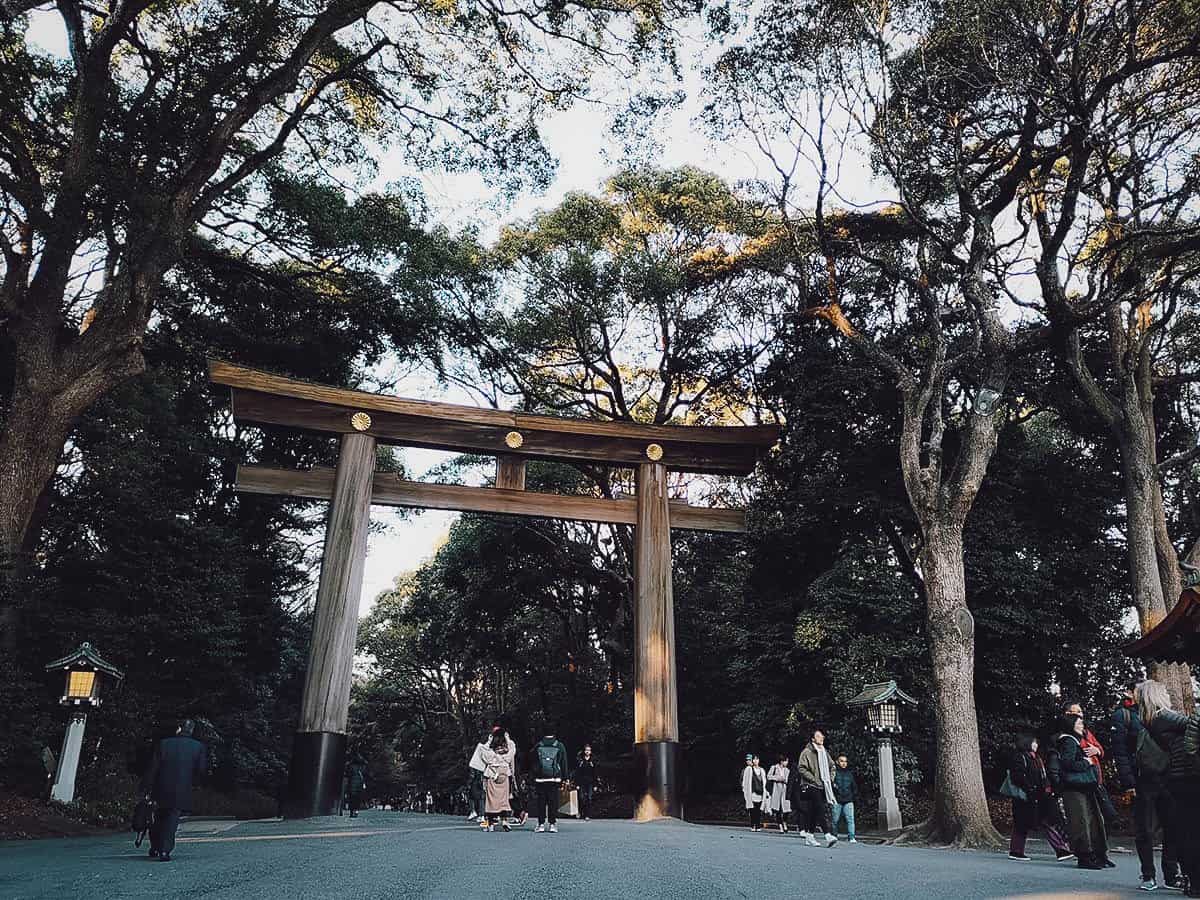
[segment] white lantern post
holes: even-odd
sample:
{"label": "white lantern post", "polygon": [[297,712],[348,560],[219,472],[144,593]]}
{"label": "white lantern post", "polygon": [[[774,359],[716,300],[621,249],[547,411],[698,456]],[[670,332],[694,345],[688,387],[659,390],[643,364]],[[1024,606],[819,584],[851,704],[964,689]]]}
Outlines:
{"label": "white lantern post", "polygon": [[917,701],[899,688],[894,680],[865,685],[861,693],[847,703],[852,707],[866,707],[868,721],[867,730],[874,734],[877,740],[880,791],[878,813],[878,827],[884,831],[895,831],[903,827],[896,790],[892,738],[902,732],[899,713],[899,704],[916,705]]}
{"label": "white lantern post", "polygon": [[51,798],[64,803],[72,802],[75,795],[75,783],[88,711],[101,705],[100,690],[103,675],[118,683],[124,679],[124,674],[102,658],[90,643],[85,642],[71,654],[46,666],[46,671],[61,670],[65,673],[64,691],[59,703],[71,709],[71,718],[68,724],[51,791]]}

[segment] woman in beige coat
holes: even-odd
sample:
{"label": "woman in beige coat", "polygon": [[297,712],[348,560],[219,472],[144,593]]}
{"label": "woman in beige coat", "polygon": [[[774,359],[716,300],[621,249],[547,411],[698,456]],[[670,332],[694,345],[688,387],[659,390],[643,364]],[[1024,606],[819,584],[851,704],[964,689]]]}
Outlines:
{"label": "woman in beige coat", "polygon": [[483,750],[482,757],[485,767],[483,778],[485,790],[485,800],[484,809],[487,821],[487,831],[494,831],[498,821],[505,832],[512,831],[507,818],[511,815],[511,791],[510,780],[514,774],[515,756],[515,747],[507,741],[505,732],[499,731],[494,734],[488,747]]}

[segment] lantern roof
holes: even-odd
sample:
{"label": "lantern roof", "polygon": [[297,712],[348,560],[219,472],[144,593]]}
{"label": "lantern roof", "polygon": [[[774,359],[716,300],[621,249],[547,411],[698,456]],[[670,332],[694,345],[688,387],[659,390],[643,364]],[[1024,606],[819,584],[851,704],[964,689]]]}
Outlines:
{"label": "lantern roof", "polygon": [[88,667],[106,674],[117,680],[123,680],[124,674],[112,664],[103,659],[92,645],[88,642],[83,642],[76,650],[64,657],[45,666],[46,671],[61,669],[69,669],[75,667]]}
{"label": "lantern roof", "polygon": [[1200,662],[1200,593],[1196,586],[1189,586],[1183,590],[1177,602],[1163,619],[1142,637],[1125,648],[1127,655],[1160,662],[1195,663]]}
{"label": "lantern roof", "polygon": [[860,693],[847,702],[847,706],[871,706],[896,701],[910,705],[917,705],[918,701],[900,689],[894,679],[883,682],[867,684]]}

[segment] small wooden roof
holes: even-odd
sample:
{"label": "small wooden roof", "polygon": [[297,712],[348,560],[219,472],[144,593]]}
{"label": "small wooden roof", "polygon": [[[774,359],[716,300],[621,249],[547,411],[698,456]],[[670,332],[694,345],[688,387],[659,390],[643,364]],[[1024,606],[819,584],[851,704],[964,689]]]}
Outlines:
{"label": "small wooden roof", "polygon": [[617,466],[631,466],[650,461],[660,461],[671,470],[720,474],[746,475],[779,437],[779,426],[660,426],[563,418],[410,399],[324,386],[213,360],[209,360],[209,381],[231,387],[234,419],[241,422],[280,425],[325,433],[367,433],[383,443],[469,453],[510,454],[532,458],[585,461]]}
{"label": "small wooden roof", "polygon": [[123,680],[124,674],[110,663],[103,659],[90,643],[84,642],[76,650],[64,657],[45,666],[46,672],[58,669],[93,669],[104,673],[118,680]]}
{"label": "small wooden roof", "polygon": [[1127,646],[1126,651],[1131,656],[1160,662],[1200,664],[1200,594],[1195,587],[1189,587],[1182,592],[1178,601],[1161,622],[1138,640]]}
{"label": "small wooden roof", "polygon": [[847,702],[847,706],[858,706],[877,705],[887,702],[899,702],[911,705],[917,705],[917,701],[899,688],[894,679],[889,681],[864,685],[864,690]]}

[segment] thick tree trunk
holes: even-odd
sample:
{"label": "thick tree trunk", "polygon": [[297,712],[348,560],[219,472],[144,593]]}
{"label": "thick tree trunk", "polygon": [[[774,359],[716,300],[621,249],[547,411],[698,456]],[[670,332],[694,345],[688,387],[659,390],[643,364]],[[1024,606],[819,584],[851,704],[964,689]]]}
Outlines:
{"label": "thick tree trunk", "polygon": [[928,528],[920,557],[927,600],[927,619],[933,675],[934,704],[936,713],[936,759],[934,808],[929,820],[904,832],[903,840],[917,840],[963,847],[996,847],[1003,841],[991,820],[982,777],[980,743],[974,694],[974,620],[967,607],[966,598],[962,527],[950,520]]}

